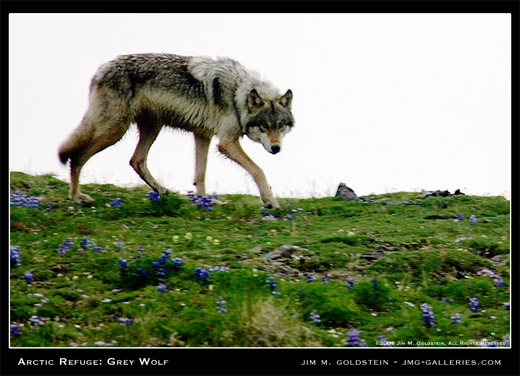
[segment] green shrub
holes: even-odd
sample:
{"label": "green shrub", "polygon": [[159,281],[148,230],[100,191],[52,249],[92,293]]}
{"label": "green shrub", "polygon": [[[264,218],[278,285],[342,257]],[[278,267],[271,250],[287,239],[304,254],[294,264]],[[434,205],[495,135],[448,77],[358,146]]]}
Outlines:
{"label": "green shrub", "polygon": [[356,303],[371,309],[378,311],[388,308],[390,301],[390,295],[391,291],[389,287],[386,286],[383,280],[379,279],[378,278],[377,283],[378,288],[376,290],[372,280],[363,280],[355,284],[351,291],[354,293],[354,299]]}
{"label": "green shrub", "polygon": [[310,313],[315,310],[320,316],[321,322],[326,326],[346,326],[350,325],[358,319],[360,312],[348,290],[344,287],[336,284],[331,283],[326,285],[316,281],[317,282],[308,283],[303,286],[303,292],[306,296],[302,300],[303,311],[305,320],[309,320]]}

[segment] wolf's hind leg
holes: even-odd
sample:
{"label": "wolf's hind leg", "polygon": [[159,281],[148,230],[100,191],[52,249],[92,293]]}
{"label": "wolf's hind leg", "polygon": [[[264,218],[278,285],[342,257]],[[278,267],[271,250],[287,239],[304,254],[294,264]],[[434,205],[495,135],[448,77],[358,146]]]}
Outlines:
{"label": "wolf's hind leg", "polygon": [[195,179],[194,184],[197,189],[197,194],[205,196],[205,178],[207,162],[207,158],[209,146],[211,141],[211,137],[207,138],[200,135],[195,134],[195,150],[196,158]]}
{"label": "wolf's hind leg", "polygon": [[168,190],[160,185],[154,178],[149,171],[147,167],[147,159],[150,148],[154,142],[161,130],[162,126],[152,122],[138,121],[137,126],[139,130],[140,136],[138,144],[130,161],[130,164],[140,177],[154,190],[160,194],[167,194]]}
{"label": "wolf's hind leg", "polygon": [[262,169],[256,165],[244,151],[238,141],[238,140],[222,141],[218,146],[219,151],[224,155],[237,163],[250,173],[258,187],[260,193],[260,197],[263,203],[268,206],[276,209],[280,207],[272,192],[271,188],[268,183]]}
{"label": "wolf's hind leg", "polygon": [[88,124],[82,124],[77,135],[79,135],[76,148],[70,156],[71,184],[70,185],[70,198],[74,201],[78,202],[87,201],[94,201],[89,195],[81,193],[79,182],[81,170],[85,163],[95,154],[114,144],[122,138],[122,137],[130,125],[123,122],[116,122],[112,124],[105,123],[99,126]]}

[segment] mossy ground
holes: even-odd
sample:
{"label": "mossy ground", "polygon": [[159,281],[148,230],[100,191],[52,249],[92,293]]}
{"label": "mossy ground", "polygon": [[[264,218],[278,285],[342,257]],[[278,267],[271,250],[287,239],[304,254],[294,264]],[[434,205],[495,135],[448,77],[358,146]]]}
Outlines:
{"label": "mossy ground", "polygon": [[[369,196],[369,202],[348,202],[338,198],[281,199],[281,215],[275,220],[263,220],[257,196],[225,195],[219,198],[226,205],[215,205],[212,211],[201,210],[180,195],[162,196],[156,205],[146,198],[147,186],[127,189],[109,185],[86,185],[82,189],[96,200],[90,204],[75,204],[68,199],[68,184],[49,175],[35,176],[11,172],[11,191],[43,197],[39,209],[10,207],[10,243],[20,249],[21,263],[10,268],[10,321],[20,326],[20,336],[11,336],[11,346],[210,346],[214,347],[275,346],[345,346],[347,329],[358,328],[362,343],[378,347],[377,337],[381,335],[400,346],[421,346],[430,342],[443,342],[458,346],[485,339],[501,343],[509,331],[509,311],[504,309],[504,303],[509,302],[510,202],[501,197],[454,196],[425,198],[418,192],[404,192]],[[268,256],[281,245],[299,246],[309,253],[271,260]],[[433,307],[435,327],[425,327],[419,306],[425,302]],[[211,271],[208,281],[197,281],[193,271],[198,267],[210,269],[225,265],[230,271]],[[170,250],[162,277],[152,265],[166,248]],[[486,268],[503,277],[504,287],[495,287],[493,278],[479,272]],[[79,242],[85,237],[103,249],[99,254],[91,246],[82,252]],[[56,250],[69,236],[75,246],[61,256]],[[469,298],[477,298],[481,304],[479,312],[469,312]],[[274,277],[279,297],[274,297],[266,282],[267,277]],[[221,296],[226,302],[227,313],[217,313],[217,301]],[[425,219],[430,216],[453,217],[463,213],[465,220]],[[30,317],[39,316],[45,323],[31,328]],[[320,315],[321,323],[313,324],[309,316],[313,310]],[[451,324],[450,315],[460,313],[462,324]],[[180,257],[183,263],[180,268],[173,268],[172,257]],[[121,207],[110,207],[111,200],[118,197],[123,201]],[[478,223],[471,226],[467,219],[470,214],[477,215]],[[22,278],[29,270],[34,276],[30,285]],[[346,278],[354,278],[354,287],[346,288]],[[120,325],[120,318],[130,318],[130,325]],[[295,213],[295,219],[282,220],[287,213]],[[159,283],[166,285],[166,292],[158,292]],[[119,259],[127,260],[127,267],[120,266]],[[328,273],[330,277],[326,285],[321,280]],[[115,241],[122,242],[122,249],[115,246]],[[138,274],[139,269],[146,270],[146,276]],[[306,282],[307,275],[314,277],[312,282]],[[372,288],[376,277],[379,289]],[[375,258],[366,255],[379,252]]]}

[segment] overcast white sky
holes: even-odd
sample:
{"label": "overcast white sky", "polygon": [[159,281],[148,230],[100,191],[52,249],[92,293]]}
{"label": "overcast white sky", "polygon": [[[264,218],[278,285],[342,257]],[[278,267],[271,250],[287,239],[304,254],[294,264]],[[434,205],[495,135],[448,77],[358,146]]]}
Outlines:
{"label": "overcast white sky", "polygon": [[[68,167],[61,165],[57,157],[57,148],[79,123],[87,108],[89,82],[98,66],[120,54],[151,52],[164,52],[190,55],[229,56],[258,71],[284,92],[290,87],[294,94],[293,111],[296,121],[295,129],[285,138],[282,152],[273,156],[247,138],[241,140],[245,150],[264,170],[277,197],[304,197],[333,195],[339,183],[344,182],[359,194],[460,188],[465,193],[511,196],[511,38],[510,14],[11,14],[9,20],[9,163],[11,171],[22,171],[33,174],[52,173],[68,182]],[[192,136],[165,128],[151,149],[148,164],[153,175],[167,188],[184,193],[193,188],[194,148]],[[81,183],[109,183],[125,186],[144,184],[128,164],[137,142],[137,130],[132,126],[121,142],[94,156],[83,168]],[[206,186],[209,193],[246,193],[258,195],[257,188],[244,170],[218,155],[215,138],[210,149]]]}

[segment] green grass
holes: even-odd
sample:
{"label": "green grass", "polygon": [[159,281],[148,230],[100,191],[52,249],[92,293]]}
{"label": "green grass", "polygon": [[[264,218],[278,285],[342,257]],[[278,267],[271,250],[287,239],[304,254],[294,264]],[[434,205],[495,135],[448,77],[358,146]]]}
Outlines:
{"label": "green grass", "polygon": [[[406,192],[369,196],[370,202],[347,202],[339,198],[281,199],[281,216],[275,220],[262,220],[258,197],[238,195],[220,196],[225,205],[215,205],[212,211],[201,210],[180,195],[161,196],[159,204],[152,204],[145,196],[149,189],[145,186],[129,189],[108,185],[85,185],[82,189],[96,200],[90,204],[75,204],[68,199],[68,184],[49,175],[35,176],[11,172],[11,191],[43,197],[39,209],[10,207],[10,245],[19,247],[21,264],[11,266],[10,323],[20,325],[20,336],[11,336],[11,346],[121,346],[179,346],[244,347],[263,346],[322,347],[345,346],[347,329],[356,328],[361,332],[361,341],[376,347],[379,334],[403,346],[416,346],[417,341],[466,343],[471,340],[503,341],[502,337],[509,334],[509,312],[504,309],[504,302],[509,302],[510,202],[501,197],[454,196],[423,198],[420,193]],[[419,307],[423,303],[431,304],[435,317],[435,327],[425,327]],[[208,281],[196,281],[193,270],[198,267],[209,269],[215,266],[227,266],[229,271],[211,271]],[[152,265],[166,248],[172,251],[163,267],[165,276],[158,277]],[[485,268],[503,277],[505,287],[494,287],[492,277],[476,274]],[[103,248],[100,254],[91,247],[81,253],[80,242],[83,237]],[[56,250],[67,237],[72,239],[74,247],[61,256]],[[465,214],[464,221],[425,219],[433,215],[452,217],[459,213]],[[276,249],[283,245],[298,246],[292,255],[278,255]],[[479,298],[480,312],[469,312],[469,298]],[[265,281],[273,276],[279,296],[274,298]],[[227,313],[218,313],[216,302],[220,297],[226,301]],[[44,324],[31,329],[30,319],[34,314],[43,319]],[[462,324],[451,324],[450,317],[454,313],[461,314]],[[309,316],[313,310],[320,315],[321,323],[313,324]],[[109,207],[115,196],[123,200],[120,208]],[[183,263],[180,268],[173,268],[172,257],[180,257]],[[470,226],[467,219],[470,214],[477,215],[478,223]],[[34,279],[30,285],[22,278],[30,270]],[[354,278],[355,284],[349,291],[346,287],[346,278]],[[293,210],[296,218],[284,222],[283,217]],[[130,318],[130,326],[119,325],[119,318]],[[166,286],[166,293],[157,292],[159,282]],[[327,272],[331,277],[327,285],[321,282]],[[120,251],[114,244],[115,240],[124,244]],[[126,268],[118,265],[121,258],[127,261]],[[306,282],[307,275],[314,277],[311,283]],[[379,289],[372,288],[376,277]],[[146,270],[146,276],[138,274],[138,270]],[[368,257],[375,252],[378,258]]]}

